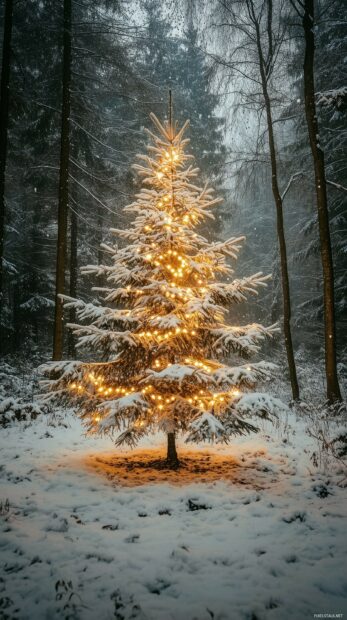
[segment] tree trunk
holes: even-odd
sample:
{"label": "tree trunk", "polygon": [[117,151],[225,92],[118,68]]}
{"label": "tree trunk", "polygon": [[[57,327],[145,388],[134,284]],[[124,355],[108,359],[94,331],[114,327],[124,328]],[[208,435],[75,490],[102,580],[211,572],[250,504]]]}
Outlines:
{"label": "tree trunk", "polygon": [[23,343],[21,325],[22,327],[22,318],[20,308],[20,299],[21,301],[20,292],[20,283],[16,280],[12,286],[13,312],[12,311],[13,316],[12,320],[13,324],[12,351],[18,351]]}
{"label": "tree trunk", "polygon": [[276,206],[277,226],[277,232],[280,252],[281,278],[283,301],[283,327],[287,357],[293,400],[299,399],[299,391],[293,347],[291,329],[291,303],[286,244],[284,228],[283,211],[282,201],[278,185],[276,156],[272,124],[271,107],[269,100],[266,104],[267,111],[268,131],[271,162],[272,176],[272,189]]}
{"label": "tree trunk", "polygon": [[[77,292],[77,246],[78,230],[77,215],[75,211],[71,209],[70,212],[70,288],[69,292],[70,296],[76,298]],[[68,337],[68,353],[70,357],[74,358],[76,354],[75,343],[75,337],[71,330],[69,330]],[[76,312],[75,308],[71,308],[69,314],[69,319],[71,323],[76,323]]]}
{"label": "tree trunk", "polygon": [[99,204],[97,207],[97,222],[96,220],[97,228],[97,249],[98,247],[97,254],[97,264],[102,266],[103,262],[103,251],[101,245],[103,241],[103,215],[102,208]]}
{"label": "tree trunk", "polygon": [[67,237],[67,223],[69,188],[69,161],[70,139],[70,125],[69,121],[70,111],[71,58],[71,0],[64,0],[64,24],[63,47],[63,77],[62,100],[61,133],[60,166],[58,209],[58,235],[57,244],[56,277],[55,315],[54,326],[53,360],[61,360],[63,352],[63,303],[59,296],[65,292],[65,280]]}
{"label": "tree trunk", "polygon": [[[291,331],[291,304],[286,242],[285,237],[282,200],[278,184],[277,161],[272,117],[271,102],[268,90],[268,82],[266,70],[266,65],[262,50],[259,23],[255,20],[257,47],[261,80],[266,113],[272,177],[272,190],[276,207],[277,233],[279,245],[281,272],[281,278],[283,302],[283,327],[292,394],[294,400],[299,399],[299,391],[293,347]],[[267,10],[271,11],[271,2]]]}
{"label": "tree trunk", "polygon": [[310,144],[314,166],[321,256],[323,280],[324,313],[325,335],[325,359],[327,390],[327,397],[330,403],[341,399],[336,363],[336,337],[334,295],[334,275],[327,200],[324,155],[319,143],[319,130],[316,112],[314,78],[314,51],[315,47],[314,32],[314,0],[305,0],[304,7],[303,26],[305,38],[304,77],[304,89],[305,111]]}
{"label": "tree trunk", "polygon": [[9,108],[9,87],[10,75],[11,53],[12,22],[13,14],[13,0],[6,0],[4,10],[4,28],[0,94],[0,315],[2,310],[4,298],[3,281],[4,259],[5,212],[5,180],[8,130]]}
{"label": "tree trunk", "polygon": [[[38,203],[35,204],[35,205],[31,230],[31,240],[30,263],[31,270],[30,277],[30,289],[31,295],[41,294],[38,275],[38,269],[40,265],[42,257],[39,250],[41,241],[39,233],[40,211]],[[36,342],[38,345],[39,339],[39,324],[38,311],[34,310],[31,314],[31,321]]]}
{"label": "tree trunk", "polygon": [[275,248],[272,264],[272,293],[271,316],[271,322],[275,323],[279,321],[281,313],[281,272],[278,247]]}
{"label": "tree trunk", "polygon": [[168,433],[167,436],[167,462],[169,467],[173,469],[176,469],[179,465],[179,460],[177,454],[175,440],[175,433]]}

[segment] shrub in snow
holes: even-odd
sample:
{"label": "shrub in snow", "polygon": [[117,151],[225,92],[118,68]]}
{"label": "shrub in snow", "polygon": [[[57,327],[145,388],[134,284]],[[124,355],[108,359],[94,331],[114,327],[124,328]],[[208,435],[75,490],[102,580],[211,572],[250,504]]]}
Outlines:
{"label": "shrub in snow", "polygon": [[28,421],[36,419],[37,416],[45,412],[45,407],[36,402],[28,403],[15,398],[10,397],[0,401],[0,426],[6,426],[15,421]]}
{"label": "shrub in snow", "polygon": [[[28,421],[36,419],[38,415],[47,412],[47,406],[34,399],[35,383],[35,377],[31,372],[30,376],[25,372],[3,361],[0,365],[0,426],[6,426],[15,421]],[[7,394],[12,394],[8,398]]]}

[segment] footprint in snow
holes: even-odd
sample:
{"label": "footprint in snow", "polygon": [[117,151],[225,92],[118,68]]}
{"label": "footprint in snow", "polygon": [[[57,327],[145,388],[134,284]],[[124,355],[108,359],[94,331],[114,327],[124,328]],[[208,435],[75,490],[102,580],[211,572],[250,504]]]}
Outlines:
{"label": "footprint in snow", "polygon": [[76,524],[85,525],[85,523],[80,519],[78,515],[74,514],[71,514],[70,516],[75,519]]}
{"label": "footprint in snow", "polygon": [[99,562],[109,563],[107,564],[109,564],[113,562],[114,558],[111,556],[102,556],[98,554],[90,553],[85,556],[87,560],[95,559]]}
{"label": "footprint in snow", "polygon": [[291,515],[282,517],[282,520],[286,523],[292,523],[296,521],[300,522],[302,523],[306,521],[306,513],[297,511],[297,512],[292,513]]}
{"label": "footprint in snow", "polygon": [[314,485],[312,488],[313,492],[320,498],[327,498],[328,496],[333,494],[332,492],[328,490],[327,486],[323,484],[318,484],[320,485]]}
{"label": "footprint in snow", "polygon": [[126,538],[125,537],[125,542],[130,543],[136,543],[140,539],[140,535],[135,534],[130,536]]}
{"label": "footprint in snow", "polygon": [[290,554],[292,555],[289,555],[284,558],[287,564],[288,563],[295,563],[297,562],[297,558],[294,554]]}
{"label": "footprint in snow", "polygon": [[168,582],[162,579],[157,579],[156,581],[152,583],[146,584],[146,586],[150,593],[158,595],[160,595],[163,591],[171,586],[171,583]]}
{"label": "footprint in snow", "polygon": [[115,531],[119,529],[119,524],[107,524],[101,527],[103,528],[101,529],[106,530]]}
{"label": "footprint in snow", "polygon": [[265,605],[265,608],[268,609],[274,609],[279,607],[279,601],[271,597],[270,598]]}
{"label": "footprint in snow", "polygon": [[58,517],[58,515],[54,514],[51,519],[48,523],[45,529],[46,531],[59,532],[64,533],[68,531],[69,527],[68,522],[66,518]]}
{"label": "footprint in snow", "polygon": [[257,549],[253,552],[259,557],[267,553],[266,550],[262,549]]}
{"label": "footprint in snow", "polygon": [[212,507],[205,504],[201,504],[197,503],[190,499],[189,498],[187,503],[188,509],[188,511],[207,510],[211,509]]}

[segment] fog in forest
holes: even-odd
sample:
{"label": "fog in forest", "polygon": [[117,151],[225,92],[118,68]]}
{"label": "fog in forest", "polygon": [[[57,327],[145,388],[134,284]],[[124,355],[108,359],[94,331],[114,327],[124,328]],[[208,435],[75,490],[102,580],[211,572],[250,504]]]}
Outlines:
{"label": "fog in forest", "polygon": [[346,558],[347,354],[347,3],[342,0],[0,0],[0,518],[0,620],[303,620],[315,617],[341,618],[346,610]]}
{"label": "fog in forest", "polygon": [[[102,242],[108,243],[110,226],[121,227],[128,223],[121,209],[131,201],[139,186],[132,167],[137,153],[144,151],[147,138],[143,128],[151,126],[149,111],[164,119],[168,116],[168,91],[172,90],[174,115],[179,124],[189,118],[191,149],[203,179],[207,179],[225,199],[208,231],[211,240],[242,234],[247,238],[237,265],[237,274],[272,273],[272,282],[258,303],[237,306],[237,319],[281,321],[283,313],[280,258],[276,230],[276,207],[271,185],[271,167],[265,104],[262,90],[254,25],[246,8],[235,2],[87,2],[71,3],[71,51],[69,71],[70,92],[68,130],[67,230],[64,293],[87,300],[95,298],[89,282],[78,271],[82,265],[103,261]],[[5,183],[2,187],[4,210],[2,349],[5,354],[35,355],[38,360],[51,356],[54,320],[63,86],[64,80],[63,17],[61,4],[44,0],[37,2],[18,2],[13,5],[9,90],[9,104]],[[264,53],[269,53],[268,93],[271,105],[279,190],[282,196],[292,312],[291,325],[295,355],[324,359],[324,331],[323,288],[313,163],[305,116],[303,67],[304,43],[302,20],[293,2],[274,2],[272,22],[273,41],[269,50],[264,7],[260,35]],[[346,93],[343,57],[345,50],[344,27],[345,3],[325,1],[316,5],[314,75],[320,146],[324,150],[331,238],[335,273],[335,303],[338,362],[343,363],[346,340],[346,214]],[[64,333],[64,353],[74,357],[74,341]]]}

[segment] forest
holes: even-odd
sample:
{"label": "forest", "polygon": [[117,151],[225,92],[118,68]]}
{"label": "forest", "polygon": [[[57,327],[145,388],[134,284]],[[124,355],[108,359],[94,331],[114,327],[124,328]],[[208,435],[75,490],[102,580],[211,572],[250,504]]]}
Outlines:
{"label": "forest", "polygon": [[115,618],[119,620],[261,620],[343,616],[347,609],[344,561],[347,470],[347,75],[347,6],[343,0],[4,0],[0,2],[0,440],[3,463],[0,467],[0,620]]}

